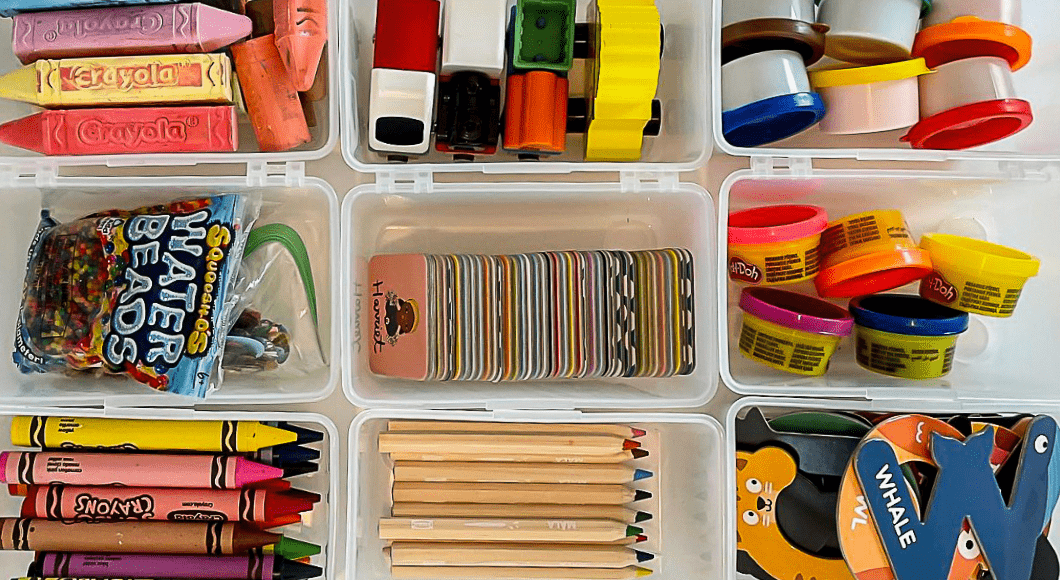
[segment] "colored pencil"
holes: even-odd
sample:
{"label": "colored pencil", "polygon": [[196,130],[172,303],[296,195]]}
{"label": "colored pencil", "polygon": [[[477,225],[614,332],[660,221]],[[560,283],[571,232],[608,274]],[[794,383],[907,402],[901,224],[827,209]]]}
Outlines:
{"label": "colored pencil", "polygon": [[566,453],[554,454],[542,454],[533,452],[511,453],[507,452],[497,453],[470,451],[463,449],[451,449],[443,453],[421,452],[416,451],[412,452],[390,453],[390,458],[395,461],[467,462],[475,461],[488,462],[523,463],[601,464],[614,463],[622,463],[649,456],[649,452],[643,449],[635,449],[604,455],[591,455]]}
{"label": "colored pencil", "polygon": [[479,567],[457,566],[392,566],[391,577],[395,580],[557,580],[629,580],[650,575],[652,570],[636,566],[629,566],[622,568],[541,568],[519,567]]}
{"label": "colored pencil", "polygon": [[14,418],[11,428],[12,444],[19,446],[35,446],[47,449],[72,449],[134,451],[194,451],[224,453],[251,452],[277,445],[295,442],[297,435],[293,432],[252,421],[198,421],[121,419],[78,417],[34,417],[23,416]]}
{"label": "colored pencil", "polygon": [[515,465],[504,463],[470,462],[415,462],[397,461],[394,468],[395,481],[455,482],[535,483],[623,484],[652,477],[652,472],[620,464],[567,465],[554,463],[523,463]]}
{"label": "colored pencil", "polygon": [[399,502],[392,506],[392,516],[400,517],[443,518],[447,517],[466,518],[524,518],[531,519],[548,518],[571,519],[605,519],[629,523],[639,523],[652,519],[652,514],[642,511],[637,511],[614,505],[568,505],[546,504],[489,504],[459,503],[421,503]]}
{"label": "colored pencil", "polygon": [[395,482],[393,486],[393,502],[458,503],[484,503],[501,504],[540,503],[589,505],[621,505],[650,498],[651,493],[641,490],[636,490],[620,485],[586,484],[556,484],[462,483]]}
{"label": "colored pencil", "polygon": [[86,552],[226,555],[243,553],[252,549],[277,542],[281,537],[244,524],[217,522],[169,522],[123,521],[116,522],[60,521],[18,518],[0,518],[0,550],[54,551],[64,550]]}
{"label": "colored pencil", "polygon": [[641,429],[618,425],[585,423],[565,424],[517,423],[411,420],[389,420],[388,425],[388,432],[472,433],[549,434],[585,434],[608,435],[633,439],[643,436],[647,433]]}
{"label": "colored pencil", "polygon": [[571,542],[604,543],[619,541],[643,534],[643,528],[611,520],[505,519],[464,519],[452,518],[436,519],[382,518],[379,523],[379,538],[386,540],[530,542]]}
{"label": "colored pencil", "polygon": [[182,487],[224,489],[240,488],[246,484],[280,477],[284,473],[281,469],[256,463],[238,456],[111,453],[19,452],[1,452],[0,457],[0,482],[7,483],[40,484],[62,483],[72,485],[121,485],[133,487]]}
{"label": "colored pencil", "polygon": [[424,453],[451,453],[455,448],[488,453],[529,453],[543,455],[553,454],[590,455],[611,455],[640,447],[640,442],[609,435],[552,435],[479,433],[461,434],[439,433],[394,433],[384,432],[379,435],[379,451],[385,453],[405,452]]}
{"label": "colored pencil", "polygon": [[394,542],[389,549],[392,566],[477,566],[575,568],[622,568],[639,564],[654,558],[653,554],[622,546],[566,544],[498,543],[398,542]]}

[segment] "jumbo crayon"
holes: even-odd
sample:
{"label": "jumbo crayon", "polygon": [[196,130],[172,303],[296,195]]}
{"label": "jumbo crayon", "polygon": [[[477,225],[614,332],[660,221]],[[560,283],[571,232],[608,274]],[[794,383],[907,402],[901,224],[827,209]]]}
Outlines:
{"label": "jumbo crayon", "polygon": [[323,572],[321,568],[288,560],[256,549],[239,556],[218,557],[212,556],[93,554],[73,553],[42,553],[30,568],[30,576],[37,577],[52,576],[98,578],[168,578],[234,580],[305,580],[321,576]]}
{"label": "jumbo crayon", "polygon": [[280,536],[240,523],[217,522],[91,521],[61,521],[19,518],[0,518],[0,550],[51,551],[66,550],[91,553],[144,553],[222,555],[240,554],[259,547],[277,542]]}
{"label": "jumbo crayon", "polygon": [[77,449],[165,451],[173,450],[228,453],[254,452],[264,448],[296,442],[298,435],[294,431],[253,421],[195,421],[120,419],[77,417],[37,417],[21,416],[13,419],[11,431],[12,444],[19,446],[35,446],[47,449]]}
{"label": "jumbo crayon", "polygon": [[277,543],[263,548],[264,553],[269,554],[271,553],[289,560],[299,560],[313,556],[321,553],[321,547],[317,545],[288,537],[283,535]]}
{"label": "jumbo crayon", "polygon": [[327,0],[273,0],[275,35],[276,45],[287,72],[298,91],[308,91],[313,85],[327,39]]}
{"label": "jumbo crayon", "polygon": [[180,54],[164,55],[78,58],[55,60],[40,60],[0,77],[0,97],[50,107],[76,107],[210,103],[228,104],[232,103],[231,63],[225,54]]}
{"label": "jumbo crayon", "polygon": [[0,142],[47,155],[75,155],[206,152],[230,152],[238,149],[238,131],[235,110],[230,106],[192,106],[188,107],[134,107],[54,110],[41,112],[0,125]]}
{"label": "jumbo crayon", "polygon": [[19,14],[13,18],[13,51],[22,63],[27,64],[36,60],[81,57],[213,52],[250,35],[251,25],[249,18],[199,3],[109,7],[75,10],[60,10]]}
{"label": "jumbo crayon", "polygon": [[23,12],[36,12],[49,10],[83,8],[102,6],[137,5],[148,3],[160,3],[166,0],[33,0],[1,0],[0,5],[0,16],[8,17]]}
{"label": "jumbo crayon", "polygon": [[60,483],[71,485],[120,485],[132,487],[185,487],[219,489],[237,489],[249,483],[278,478],[283,474],[281,469],[252,462],[244,458],[235,456],[205,455],[129,454],[42,452],[1,452],[0,460],[0,483],[21,483],[30,485]]}
{"label": "jumbo crayon", "polygon": [[267,522],[282,517],[313,510],[315,494],[273,492],[253,489],[229,490],[213,490],[178,488],[151,488],[104,486],[73,486],[53,485],[45,487],[31,487],[21,509],[21,516],[25,518],[44,518],[54,520],[137,520]]}
{"label": "jumbo crayon", "polygon": [[247,111],[251,119],[260,150],[269,152],[289,150],[310,141],[311,137],[297,90],[289,77],[275,45],[275,37],[271,34],[233,45],[231,49]]}
{"label": "jumbo crayon", "polygon": [[247,457],[261,463],[281,467],[288,466],[293,464],[311,462],[318,460],[321,454],[319,450],[312,448],[305,447],[295,444],[288,444],[263,449]]}

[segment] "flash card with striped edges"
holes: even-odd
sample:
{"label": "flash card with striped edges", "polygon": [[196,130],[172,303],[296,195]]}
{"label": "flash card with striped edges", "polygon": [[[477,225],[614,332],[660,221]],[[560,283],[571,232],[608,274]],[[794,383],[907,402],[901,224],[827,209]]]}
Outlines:
{"label": "flash card with striped edges", "polygon": [[373,339],[368,365],[374,374],[406,379],[433,381],[509,381],[615,377],[663,377],[691,374],[695,368],[693,262],[689,251],[678,248],[631,251],[614,250],[541,252],[515,255],[378,255],[369,260],[368,273],[372,299],[362,303],[362,332]]}

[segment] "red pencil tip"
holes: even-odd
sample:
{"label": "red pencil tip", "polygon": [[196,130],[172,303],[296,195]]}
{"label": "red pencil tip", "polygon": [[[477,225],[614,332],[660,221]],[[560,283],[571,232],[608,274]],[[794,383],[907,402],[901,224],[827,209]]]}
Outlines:
{"label": "red pencil tip", "polygon": [[642,429],[635,428],[631,428],[633,438],[638,438],[643,436],[646,435],[646,431]]}
{"label": "red pencil tip", "polygon": [[625,440],[623,446],[623,450],[631,450],[636,449],[641,447],[641,443],[636,441],[630,440]]}
{"label": "red pencil tip", "polygon": [[635,536],[635,543],[639,543],[644,542],[648,540],[648,536],[642,534],[640,535]]}

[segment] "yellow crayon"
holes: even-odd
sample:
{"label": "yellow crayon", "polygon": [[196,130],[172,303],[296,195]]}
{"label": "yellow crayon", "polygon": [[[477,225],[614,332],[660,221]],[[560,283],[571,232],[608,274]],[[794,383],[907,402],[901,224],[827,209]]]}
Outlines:
{"label": "yellow crayon", "polygon": [[231,63],[225,54],[174,54],[143,56],[78,58],[55,60],[40,60],[0,77],[0,97],[51,107],[208,103],[231,103],[233,98]]}
{"label": "yellow crayon", "polygon": [[298,436],[293,432],[251,421],[196,421],[117,419],[84,417],[36,417],[20,416],[13,419],[11,430],[11,440],[14,445],[47,449],[84,449],[158,451],[181,450],[221,453],[254,452],[262,448],[294,442]]}

